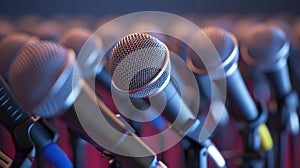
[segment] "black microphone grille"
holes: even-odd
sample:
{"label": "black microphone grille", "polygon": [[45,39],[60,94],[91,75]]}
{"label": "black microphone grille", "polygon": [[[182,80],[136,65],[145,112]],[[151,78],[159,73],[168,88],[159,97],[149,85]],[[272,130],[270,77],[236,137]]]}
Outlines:
{"label": "black microphone grille", "polygon": [[[193,37],[191,42],[195,45],[202,55],[198,55],[190,49],[186,50],[189,57],[188,62],[189,65],[205,73],[208,71],[216,69],[218,67],[223,67],[226,69],[230,68],[238,59],[238,53],[237,48],[238,46],[236,38],[229,32],[219,27],[215,26],[210,26],[202,29],[200,34]],[[202,59],[205,58],[206,62],[204,63]],[[221,61],[216,60],[217,58]],[[216,57],[216,53],[217,55],[219,57]]]}
{"label": "black microphone grille", "polygon": [[271,67],[275,67],[275,65],[280,59],[288,56],[289,48],[289,44],[285,34],[283,30],[278,27],[265,24],[260,24],[262,25],[255,26],[249,35],[246,42],[244,46],[241,47],[242,56],[245,61],[249,64],[253,66],[259,66],[263,68]]}
{"label": "black microphone grille", "polygon": [[0,43],[0,70],[1,76],[2,74],[5,79],[8,77],[9,70],[12,63],[20,50],[27,44],[34,41],[35,41],[39,40],[33,36],[23,33],[12,33],[14,34],[7,35]]}
{"label": "black microphone grille", "polygon": [[119,90],[123,92],[128,93],[133,97],[147,97],[156,94],[163,89],[165,85],[169,82],[171,68],[169,51],[165,44],[156,38],[148,34],[140,33],[135,33],[127,36],[121,39],[116,45],[113,50],[110,58],[109,67],[110,72],[112,76],[112,82],[115,87]]}
{"label": "black microphone grille", "polygon": [[[59,111],[57,109],[61,108],[62,104],[64,103],[65,97],[68,97],[72,89],[72,81],[67,81],[69,78],[64,77],[64,78],[60,84],[56,84],[58,79],[72,60],[68,52],[63,47],[58,44],[51,42],[34,42],[25,46],[19,53],[11,67],[11,72],[9,76],[9,83],[14,94],[18,100],[19,100],[26,110],[31,111],[35,114],[44,117],[48,117]],[[45,99],[49,99],[49,93],[55,83],[57,87],[55,91],[61,94],[52,93],[52,97],[56,97],[50,104],[49,101],[45,101]],[[44,111],[33,111],[37,106],[46,102],[47,102],[45,106]]]}

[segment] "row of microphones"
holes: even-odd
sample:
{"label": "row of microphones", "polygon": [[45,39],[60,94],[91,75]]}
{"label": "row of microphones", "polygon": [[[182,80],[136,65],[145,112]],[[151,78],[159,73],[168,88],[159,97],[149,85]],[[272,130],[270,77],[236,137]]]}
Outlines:
{"label": "row of microphones", "polygon": [[[104,114],[109,123],[113,125],[119,131],[123,133],[127,136],[133,136],[135,141],[132,148],[128,149],[126,147],[128,142],[125,140],[118,142],[122,137],[109,137],[106,129],[101,128],[97,125],[91,127],[96,128],[95,133],[110,142],[110,146],[118,145],[118,149],[122,150],[123,154],[133,155],[137,152],[147,153],[146,157],[129,158],[125,156],[117,155],[113,155],[125,165],[129,163],[130,160],[136,160],[136,164],[143,167],[164,166],[161,162],[158,162],[155,153],[144,144],[130,129],[126,124],[121,122],[105,105],[100,99],[94,99],[93,92],[80,76],[74,81],[72,81],[75,67],[75,53],[71,50],[67,50],[58,44],[51,42],[33,42],[24,46],[19,52],[10,68],[9,82],[13,92],[16,97],[28,111],[32,111],[34,115],[46,118],[58,115],[67,123],[68,127],[81,137],[89,142],[101,151],[105,153],[105,149],[91,139],[82,127],[76,115],[75,109],[72,104],[76,101],[83,100],[87,103],[84,115],[92,117],[95,111],[92,107],[97,105]],[[91,118],[86,118],[87,122]]]}
{"label": "row of microphones", "polygon": [[[182,35],[191,37],[189,42],[194,46],[188,46],[178,39],[151,32],[137,32],[123,37],[108,51],[102,51],[106,42],[104,37],[99,37],[87,28],[77,27],[61,33],[62,29],[55,31],[47,30],[47,26],[39,25],[46,31],[39,31],[39,37],[22,33],[13,33],[5,36],[0,43],[0,53],[1,65],[0,69],[3,92],[12,102],[10,106],[6,106],[4,98],[1,122],[11,133],[17,150],[21,150],[22,154],[32,153],[32,149],[43,153],[49,161],[55,165],[62,162],[72,166],[59,147],[55,145],[54,131],[46,124],[45,119],[58,118],[65,123],[69,130],[76,136],[85,140],[99,150],[103,155],[111,157],[125,167],[166,167],[157,157],[157,153],[143,140],[135,130],[135,121],[125,120],[117,114],[129,113],[134,116],[143,116],[148,119],[156,115],[161,115],[164,120],[180,138],[186,138],[197,146],[204,155],[200,155],[199,167],[207,167],[205,154],[209,156],[218,167],[226,167],[226,157],[211,140],[214,135],[206,134],[202,128],[204,124],[200,118],[204,114],[196,114],[182,97],[177,79],[170,75],[176,70],[180,76],[181,69],[176,69],[172,60],[172,50],[177,49],[176,53],[182,58],[197,80],[200,93],[213,107],[220,114],[233,116],[243,141],[243,151],[236,156],[242,159],[241,165],[252,167],[284,167],[288,133],[293,134],[292,143],[294,147],[299,130],[298,105],[298,71],[295,62],[290,60],[297,60],[296,44],[283,24],[274,20],[263,21],[254,16],[251,21],[233,27],[223,18],[212,20],[208,19],[202,23],[203,28],[195,34],[182,33]],[[43,152],[45,148],[52,152],[58,150],[66,161],[58,161],[56,156]],[[116,135],[103,123],[107,123],[120,133]],[[266,157],[272,148],[276,161]],[[146,113],[139,113],[131,109],[133,104]],[[152,123],[161,131],[163,126],[153,121]],[[25,134],[27,139],[21,143],[18,138]],[[276,102],[276,108],[271,109],[270,102]],[[295,152],[292,148],[292,162],[295,162]],[[201,102],[199,108],[203,111],[207,110]],[[254,90],[248,89],[252,79]],[[98,92],[91,85],[102,88]],[[253,76],[244,80],[247,73]],[[26,129],[32,130],[31,134],[27,135]],[[98,118],[99,110],[104,118]],[[122,101],[115,101],[114,95]],[[13,164],[22,162],[16,159]],[[234,16],[229,21],[233,24]],[[13,108],[20,109],[11,112]],[[34,132],[34,126],[39,127]],[[56,149],[48,147],[54,145]],[[145,155],[139,157],[140,152]],[[120,105],[124,108],[115,108]],[[179,80],[184,80],[183,75]],[[130,101],[124,101],[127,97]],[[273,150],[273,140],[275,145]]]}

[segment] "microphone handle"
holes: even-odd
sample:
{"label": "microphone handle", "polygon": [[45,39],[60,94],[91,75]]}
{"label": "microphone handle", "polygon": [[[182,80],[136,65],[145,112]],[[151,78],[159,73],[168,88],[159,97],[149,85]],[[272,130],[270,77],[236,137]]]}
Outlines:
{"label": "microphone handle", "polygon": [[246,120],[248,122],[254,121],[258,116],[258,111],[256,106],[248,91],[244,82],[242,78],[239,70],[237,69],[236,71],[226,78],[227,84],[227,95],[230,102],[229,106],[234,107],[235,107],[242,116],[242,119]]}
{"label": "microphone handle", "polygon": [[292,90],[291,82],[289,74],[287,64],[280,69],[273,72],[267,72],[266,74],[272,85],[276,94],[277,98],[281,99],[282,98],[283,98],[291,92]]}
{"label": "microphone handle", "polygon": [[[133,166],[140,165],[140,167],[149,167],[157,162],[156,154],[136,135],[132,132],[131,128],[130,128],[116,117],[114,113],[110,111],[106,105],[100,100],[84,81],[82,81],[81,86],[82,90],[77,99],[75,103],[80,103],[80,106],[72,106],[61,118],[67,125],[71,129],[79,136],[84,139],[95,147],[103,153],[113,157],[123,165],[129,165]],[[123,152],[128,153],[128,155],[133,155],[138,156],[138,153],[148,153],[148,156],[142,157],[130,157],[117,154],[108,151],[94,140],[90,137],[81,124],[82,120],[86,123],[91,123],[94,130],[92,131],[102,142],[111,147],[114,146]],[[118,137],[111,132],[104,126],[104,122],[111,124],[110,126],[122,133],[124,133],[120,135],[123,137]],[[96,117],[99,112],[99,108],[104,116],[104,118]],[[130,141],[127,137],[127,135],[134,138],[135,141]],[[80,122],[77,116],[81,117]],[[84,112],[84,114],[80,114],[78,113]]]}
{"label": "microphone handle", "polygon": [[162,105],[163,102],[166,101],[165,107],[164,107],[162,115],[168,122],[172,123],[172,127],[176,129],[180,134],[184,136],[189,130],[196,121],[197,121],[196,114],[193,114],[189,108],[181,97],[172,81],[169,81],[169,82],[165,88],[161,92],[154,96],[149,99],[148,99],[152,105],[153,105],[154,109],[159,110]]}

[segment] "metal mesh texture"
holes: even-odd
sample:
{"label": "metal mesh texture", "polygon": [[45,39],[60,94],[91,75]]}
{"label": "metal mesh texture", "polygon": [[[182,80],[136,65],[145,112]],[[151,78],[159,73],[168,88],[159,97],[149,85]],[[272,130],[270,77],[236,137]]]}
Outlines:
{"label": "metal mesh texture", "polygon": [[[67,52],[63,47],[58,44],[50,42],[34,42],[27,45],[21,50],[11,67],[11,72],[9,77],[9,81],[12,91],[16,97],[24,107],[27,111],[32,111],[39,105],[48,99],[53,86],[59,77],[63,72],[69,59],[69,56]],[[72,82],[65,80],[67,82],[59,84],[65,89],[57,89],[57,93],[52,93],[50,97],[55,96],[51,101],[51,105],[47,105],[49,111],[41,111],[37,113],[42,116],[50,116],[58,112],[54,109],[58,109],[69,95],[71,91]]]}
{"label": "metal mesh texture", "polygon": [[[217,66],[221,62],[216,60],[215,53],[214,51],[216,50],[222,62],[223,62],[229,57],[233,50],[235,46],[234,42],[230,33],[219,27],[211,26],[212,27],[207,27],[202,29],[203,34],[202,32],[196,35],[192,38],[192,44],[196,47],[198,51],[201,55],[198,55],[190,48],[187,49],[187,55],[192,61],[195,67],[202,70],[207,68],[212,68]],[[206,63],[207,64],[204,64],[202,59],[205,57]],[[214,56],[211,55],[214,54]]]}
{"label": "metal mesh texture", "polygon": [[25,46],[25,44],[29,42],[34,37],[23,33],[15,33],[5,37],[1,42],[0,45],[0,72],[3,77],[6,78],[8,77],[9,70],[11,65],[21,48]]}
{"label": "metal mesh texture", "polygon": [[142,97],[146,97],[153,93],[163,85],[170,78],[170,74],[171,68],[170,61],[166,62],[166,59],[169,59],[168,50],[166,46],[160,41],[156,38],[150,35],[141,33],[135,33],[127,36],[120,40],[113,49],[109,64],[110,73],[111,73],[113,82],[115,87],[121,91],[130,93],[131,97],[141,98]]}

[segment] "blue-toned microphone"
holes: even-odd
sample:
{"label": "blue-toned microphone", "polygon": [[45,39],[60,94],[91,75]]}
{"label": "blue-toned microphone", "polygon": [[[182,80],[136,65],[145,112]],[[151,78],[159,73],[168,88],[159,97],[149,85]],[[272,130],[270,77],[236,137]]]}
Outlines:
{"label": "blue-toned microphone", "polygon": [[[19,104],[15,99],[3,78],[0,76],[0,116],[1,114],[0,120],[1,124],[6,128],[7,128],[12,135],[16,149],[16,150],[20,149],[24,151],[24,155],[31,153],[31,150],[34,150],[34,146],[37,151],[42,153],[48,161],[54,165],[59,168],[71,168],[72,164],[63,151],[54,142],[56,141],[57,137],[54,132],[46,123],[42,121],[37,118],[31,116],[28,112],[23,110]],[[16,153],[16,156],[13,162],[12,167],[25,167],[30,166],[29,160],[25,158],[28,156],[19,157],[18,154],[20,153]],[[24,158],[24,162],[22,161]]]}
{"label": "blue-toned microphone", "polygon": [[[67,125],[71,129],[79,136],[87,141],[104,153],[114,157],[123,164],[134,164],[140,167],[165,167],[164,164],[158,161],[156,155],[134,132],[128,125],[118,119],[102,101],[96,97],[94,92],[82,78],[80,72],[76,73],[75,60],[75,55],[73,50],[67,50],[60,45],[52,42],[39,42],[26,45],[19,54],[12,66],[9,81],[13,92],[21,103],[35,115],[47,118],[60,115],[62,119]],[[108,123],[117,131],[121,134],[115,134],[109,130],[105,124],[101,125],[104,121]],[[119,154],[110,151],[104,147],[109,147],[118,150]],[[97,138],[89,136],[91,132],[101,140],[101,144],[97,142]],[[96,115],[101,111],[105,117],[99,119]],[[90,127],[94,130],[88,133],[84,128]],[[81,125],[83,120],[86,124],[85,127]],[[81,102],[79,107],[74,105]],[[92,122],[95,118],[98,122]],[[142,152],[143,156],[139,156]],[[131,157],[133,155],[136,157]]]}
{"label": "blue-toned microphone", "polygon": [[[204,138],[200,136],[201,130],[201,125],[195,114],[191,111],[182,98],[173,82],[171,80],[171,64],[169,50],[165,44],[158,39],[148,34],[140,33],[133,33],[122,38],[116,45],[113,50],[110,58],[109,67],[112,78],[112,84],[117,91],[127,95],[134,99],[144,99],[149,100],[153,108],[159,111],[163,103],[165,104],[162,115],[168,122],[172,123],[172,127],[179,133],[179,135],[188,137],[201,146],[207,142],[209,143],[209,147],[214,147],[210,142],[207,136]],[[225,162],[220,153],[216,152],[213,154],[219,158],[214,160],[219,167],[225,166]],[[205,164],[205,161],[204,161],[199,164]]]}

